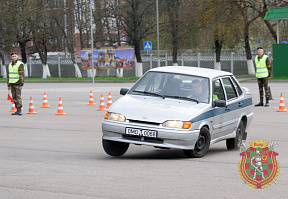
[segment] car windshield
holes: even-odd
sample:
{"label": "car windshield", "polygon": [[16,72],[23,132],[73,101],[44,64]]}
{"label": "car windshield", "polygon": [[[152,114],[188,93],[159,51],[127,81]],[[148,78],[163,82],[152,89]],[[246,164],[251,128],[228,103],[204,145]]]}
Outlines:
{"label": "car windshield", "polygon": [[164,99],[167,98],[172,98],[185,100],[189,100],[204,103],[208,103],[210,94],[209,91],[209,79],[202,77],[183,74],[179,74],[160,72],[148,72],[130,89],[129,94],[140,95],[147,95],[151,96],[160,97]]}

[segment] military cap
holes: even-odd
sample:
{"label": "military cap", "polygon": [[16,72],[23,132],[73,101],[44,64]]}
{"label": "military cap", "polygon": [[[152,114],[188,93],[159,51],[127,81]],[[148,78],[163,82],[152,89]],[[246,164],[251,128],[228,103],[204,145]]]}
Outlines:
{"label": "military cap", "polygon": [[18,55],[18,53],[17,52],[13,52],[9,54],[12,56],[13,55]]}
{"label": "military cap", "polygon": [[260,45],[258,48],[257,46],[257,51],[259,49],[263,49],[262,45],[261,47]]}

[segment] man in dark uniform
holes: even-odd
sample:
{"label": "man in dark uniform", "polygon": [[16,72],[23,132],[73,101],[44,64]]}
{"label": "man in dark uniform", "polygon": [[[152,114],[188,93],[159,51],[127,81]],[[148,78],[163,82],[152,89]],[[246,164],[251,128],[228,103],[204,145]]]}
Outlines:
{"label": "man in dark uniform", "polygon": [[271,63],[268,56],[266,55],[264,55],[264,51],[262,47],[258,47],[257,50],[258,54],[255,58],[256,74],[257,79],[259,88],[260,100],[260,102],[254,106],[262,106],[264,105],[263,100],[263,86],[265,90],[265,94],[266,100],[265,107],[268,107],[269,105],[269,96],[268,79],[270,76],[272,72],[271,73],[272,70]]}
{"label": "man in dark uniform", "polygon": [[24,63],[18,60],[18,56],[17,52],[13,52],[12,54],[11,52],[11,57],[12,61],[9,65],[8,69],[7,82],[8,90],[11,90],[12,96],[14,100],[17,110],[14,114],[13,112],[12,115],[22,115],[22,110],[21,112],[22,106],[21,91],[23,87],[24,83]]}

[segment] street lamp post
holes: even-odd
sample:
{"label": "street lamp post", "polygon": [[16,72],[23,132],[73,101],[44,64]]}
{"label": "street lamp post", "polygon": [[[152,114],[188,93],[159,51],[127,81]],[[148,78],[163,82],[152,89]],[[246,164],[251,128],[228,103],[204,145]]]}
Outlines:
{"label": "street lamp post", "polygon": [[91,33],[91,46],[92,58],[91,56],[92,60],[91,62],[92,68],[92,83],[94,83],[95,70],[94,67],[94,54],[93,50],[94,52],[93,47],[93,31],[92,16],[92,0],[90,0],[90,17]]}
{"label": "street lamp post", "polygon": [[158,9],[158,0],[156,0],[156,8],[157,22],[157,58],[158,58],[157,62],[157,66],[160,67],[160,63],[159,48],[159,19],[158,14],[159,16]]}
{"label": "street lamp post", "polygon": [[[65,37],[69,37],[67,35],[67,14],[66,13],[67,9],[66,0],[64,0],[64,27]],[[68,46],[67,41],[66,38],[64,43],[65,45],[65,58],[67,58],[68,53],[67,44]]]}

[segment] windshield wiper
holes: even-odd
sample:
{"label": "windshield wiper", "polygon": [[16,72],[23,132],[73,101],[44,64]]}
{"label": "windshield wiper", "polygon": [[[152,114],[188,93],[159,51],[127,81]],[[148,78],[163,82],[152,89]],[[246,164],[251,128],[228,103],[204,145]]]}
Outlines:
{"label": "windshield wiper", "polygon": [[195,99],[191,98],[184,97],[178,96],[165,96],[171,98],[180,99],[184,100],[197,102],[198,105],[199,101]]}
{"label": "windshield wiper", "polygon": [[164,99],[166,98],[163,96],[163,95],[155,93],[143,91],[133,90],[133,92],[141,93],[151,95],[160,97]]}

